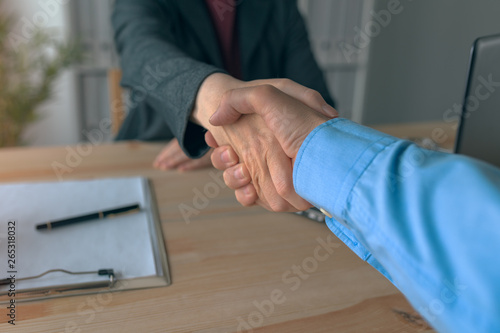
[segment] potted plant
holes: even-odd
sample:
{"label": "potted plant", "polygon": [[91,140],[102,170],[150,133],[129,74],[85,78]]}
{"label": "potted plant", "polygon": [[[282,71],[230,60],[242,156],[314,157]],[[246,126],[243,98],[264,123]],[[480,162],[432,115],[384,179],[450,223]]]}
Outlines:
{"label": "potted plant", "polygon": [[22,134],[26,127],[38,118],[36,108],[53,96],[54,83],[61,71],[81,59],[81,52],[76,42],[64,43],[52,37],[47,31],[39,30],[29,38],[23,37],[22,42],[15,42],[20,40],[12,31],[13,20],[0,11],[0,147],[9,147],[22,145]]}

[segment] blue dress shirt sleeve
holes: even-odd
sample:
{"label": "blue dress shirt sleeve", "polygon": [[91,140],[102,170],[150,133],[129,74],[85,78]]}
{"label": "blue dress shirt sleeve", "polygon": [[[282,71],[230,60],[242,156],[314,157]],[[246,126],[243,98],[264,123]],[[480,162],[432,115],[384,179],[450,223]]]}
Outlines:
{"label": "blue dress shirt sleeve", "polygon": [[334,218],[327,218],[327,226],[359,256],[377,269],[397,286],[429,323],[442,332],[500,332],[500,265],[497,256],[500,251],[500,170],[488,164],[462,156],[431,151],[420,148],[411,142],[398,139],[343,119],[334,119],[318,127],[307,137],[298,153],[294,168],[294,183],[297,193],[317,207],[327,211]]}

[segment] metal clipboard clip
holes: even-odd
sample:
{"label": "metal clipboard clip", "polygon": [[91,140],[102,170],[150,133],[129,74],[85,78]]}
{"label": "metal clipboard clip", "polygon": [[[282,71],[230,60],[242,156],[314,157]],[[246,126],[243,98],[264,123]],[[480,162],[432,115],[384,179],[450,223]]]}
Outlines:
{"label": "metal clipboard clip", "polygon": [[[62,285],[59,285],[37,288],[19,289],[15,291],[17,300],[50,297],[58,295],[63,296],[67,291],[70,294],[78,293],[78,291],[92,289],[110,289],[116,284],[116,278],[113,269],[100,269],[96,271],[88,271],[74,272],[63,269],[52,269],[35,276],[16,278],[5,278],[0,280],[0,287],[5,286],[16,285],[18,281],[21,281],[37,279],[51,273],[60,272],[70,275],[88,275],[92,274],[100,276],[108,276],[107,280],[85,282]],[[0,292],[0,303],[8,302],[10,300],[4,298],[8,295],[9,290]]]}

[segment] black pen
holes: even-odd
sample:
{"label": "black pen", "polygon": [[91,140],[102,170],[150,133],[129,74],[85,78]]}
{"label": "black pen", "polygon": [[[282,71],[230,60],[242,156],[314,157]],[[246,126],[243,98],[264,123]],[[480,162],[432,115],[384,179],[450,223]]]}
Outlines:
{"label": "black pen", "polygon": [[115,208],[104,211],[97,212],[88,214],[55,221],[51,221],[44,223],[35,225],[37,230],[50,230],[54,228],[97,219],[111,218],[118,215],[134,213],[140,211],[140,204],[134,204],[126,206]]}

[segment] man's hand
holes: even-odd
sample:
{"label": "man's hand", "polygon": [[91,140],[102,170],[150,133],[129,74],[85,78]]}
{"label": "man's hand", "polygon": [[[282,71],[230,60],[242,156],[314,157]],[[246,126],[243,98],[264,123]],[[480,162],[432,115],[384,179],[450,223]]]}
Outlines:
{"label": "man's hand", "polygon": [[182,150],[179,144],[177,139],[172,139],[158,155],[155,160],[153,164],[154,167],[163,171],[176,169],[179,171],[189,171],[203,168],[208,167],[212,165],[210,159],[211,151],[207,152],[204,156],[198,159],[192,159],[187,156]]}
{"label": "man's hand", "polygon": [[[225,94],[217,111],[210,119],[210,123],[217,126],[238,123],[241,116],[246,117],[257,114],[261,116],[267,126],[275,136],[286,155],[294,162],[299,149],[308,134],[315,128],[329,119],[316,112],[300,101],[271,86],[264,85],[250,88],[235,89]],[[246,206],[258,203],[261,199],[260,194],[252,182],[251,173],[244,161],[238,164],[238,157],[229,145],[216,148],[212,156],[212,161],[215,167],[224,171],[224,178],[227,185],[234,190],[238,201]],[[208,144],[213,147],[218,147],[211,133],[207,133],[206,138]],[[292,182],[291,173],[283,169],[281,176],[290,177],[288,181]]]}
{"label": "man's hand", "polygon": [[245,165],[253,187],[259,197],[255,202],[273,211],[294,211],[307,209],[310,205],[296,194],[293,188],[292,177],[292,162],[283,150],[272,132],[265,123],[263,118],[257,115],[247,115],[237,122],[220,127],[215,127],[208,121],[220,104],[223,95],[232,89],[244,87],[267,85],[272,86],[287,94],[294,96],[298,100],[324,115],[330,117],[336,116],[336,111],[327,105],[319,93],[288,80],[261,80],[249,82],[242,82],[223,74],[213,74],[206,79],[200,88],[192,118],[211,132],[213,141],[220,145],[231,145],[239,158]]}
{"label": "man's hand", "polygon": [[219,126],[234,124],[244,115],[251,115],[256,114],[262,117],[266,125],[277,138],[281,146],[289,158],[295,159],[297,153],[302,143],[310,132],[316,127],[330,119],[315,111],[299,100],[270,85],[262,85],[260,86],[231,90],[224,95],[218,109],[209,120],[212,125]]}

